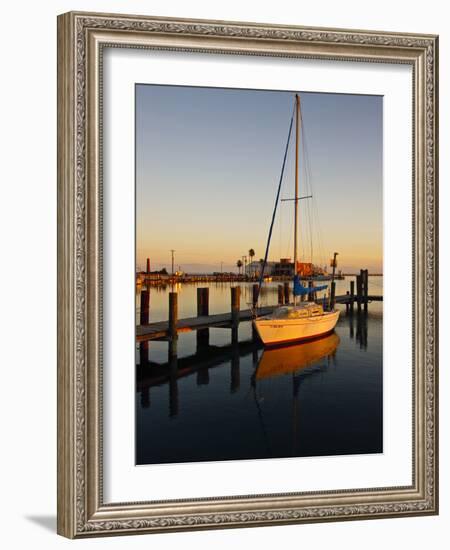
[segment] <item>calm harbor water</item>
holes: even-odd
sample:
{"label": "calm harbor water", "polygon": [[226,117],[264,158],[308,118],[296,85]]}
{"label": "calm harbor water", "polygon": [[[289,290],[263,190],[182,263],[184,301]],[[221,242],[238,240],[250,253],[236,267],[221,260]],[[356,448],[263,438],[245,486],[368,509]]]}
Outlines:
{"label": "calm harbor water", "polygon": [[[318,340],[265,351],[258,340],[253,338],[251,322],[244,322],[239,325],[239,343],[231,343],[231,329],[209,328],[209,334],[183,333],[179,335],[176,357],[169,354],[167,342],[149,341],[148,350],[136,347],[136,463],[140,464],[353,454],[382,452],[382,302],[369,303],[369,313],[346,315],[344,306],[338,306],[342,313],[334,333]],[[150,321],[167,320],[169,286],[165,289],[150,288]],[[210,284],[210,314],[230,311],[230,284]],[[179,318],[196,315],[196,285],[183,285],[175,289],[179,294]],[[268,283],[263,290],[262,304],[275,304],[277,299],[277,283]],[[382,294],[383,277],[369,277],[369,294]],[[251,299],[251,284],[242,284],[241,308],[246,310]],[[351,276],[337,282],[337,295],[347,292]]]}

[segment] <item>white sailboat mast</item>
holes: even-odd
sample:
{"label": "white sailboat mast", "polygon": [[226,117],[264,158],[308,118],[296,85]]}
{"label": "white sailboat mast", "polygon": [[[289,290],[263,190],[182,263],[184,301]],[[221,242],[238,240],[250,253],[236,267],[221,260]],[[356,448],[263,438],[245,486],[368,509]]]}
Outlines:
{"label": "white sailboat mast", "polygon": [[[300,99],[297,93],[295,97],[296,101],[296,150],[295,161],[295,184],[294,213],[294,277],[297,273],[298,247],[298,218],[299,196],[299,183],[298,179],[299,165],[299,119],[300,103]],[[294,305],[296,300],[294,295]]]}

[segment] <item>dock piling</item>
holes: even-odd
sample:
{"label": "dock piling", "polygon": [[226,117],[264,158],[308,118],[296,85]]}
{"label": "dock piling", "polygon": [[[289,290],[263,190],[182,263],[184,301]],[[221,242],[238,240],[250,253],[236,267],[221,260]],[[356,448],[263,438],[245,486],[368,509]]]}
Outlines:
{"label": "dock piling", "polygon": [[[209,316],[209,287],[205,287],[203,288],[197,288],[197,317],[205,316]],[[199,353],[203,351],[209,347],[209,328],[206,328],[197,330],[196,341],[197,339],[197,352]]]}
{"label": "dock piling", "polygon": [[238,285],[238,287],[231,287],[231,306],[232,328],[232,342],[235,343],[238,341],[238,329],[240,313],[240,293],[241,289]]}
{"label": "dock piling", "polygon": [[352,314],[354,310],[355,283],[356,282],[352,280],[350,283],[350,313]]}
{"label": "dock piling", "polygon": [[197,316],[209,316],[209,286],[204,288],[197,288]]}
{"label": "dock piling", "polygon": [[256,308],[258,302],[259,290],[259,284],[256,283],[252,285],[252,302],[253,308]]}
{"label": "dock piling", "polygon": [[234,325],[235,324],[239,322],[240,300],[240,293],[241,289],[238,285],[237,287],[231,287],[231,311]]}
{"label": "dock piling", "polygon": [[231,287],[231,304],[232,324],[236,326],[239,322],[240,304],[240,299],[241,289],[238,285],[238,287]]}
{"label": "dock piling", "polygon": [[149,322],[149,312],[150,298],[150,294],[148,290],[141,290],[140,299],[140,324],[143,325],[147,325]]}
{"label": "dock piling", "polygon": [[364,311],[367,312],[368,310],[368,269],[364,269],[366,270],[363,270],[363,293]]}
{"label": "dock piling", "polygon": [[178,296],[176,292],[170,292],[169,295],[169,335],[171,339],[176,339],[177,335],[178,308],[178,299],[177,301]]}
{"label": "dock piling", "polygon": [[333,310],[335,306],[335,293],[336,285],[335,281],[332,281],[331,283],[331,287],[330,304],[330,310]]}
{"label": "dock piling", "polygon": [[357,303],[357,309],[359,313],[361,311],[362,299],[362,271],[361,269],[361,274],[357,275],[356,278],[356,285],[357,297],[356,295]]}

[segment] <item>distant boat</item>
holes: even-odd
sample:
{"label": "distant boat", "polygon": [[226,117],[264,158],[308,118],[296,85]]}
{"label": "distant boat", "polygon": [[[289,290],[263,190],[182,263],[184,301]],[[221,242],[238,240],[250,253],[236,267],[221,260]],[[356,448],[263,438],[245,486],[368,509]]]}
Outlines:
{"label": "distant boat", "polygon": [[339,336],[335,333],[310,341],[277,348],[265,349],[261,357],[255,375],[257,380],[270,378],[288,374],[304,369],[333,354],[336,350],[340,342]]}
{"label": "distant boat", "polygon": [[281,186],[294,115],[296,120],[296,138],[295,149],[296,153],[295,172],[295,188],[294,205],[294,267],[293,304],[279,307],[271,314],[255,318],[253,322],[256,330],[264,345],[270,346],[313,338],[333,332],[339,317],[339,311],[334,309],[330,311],[325,311],[322,305],[312,302],[300,302],[297,298],[326,289],[328,285],[312,288],[307,288],[302,285],[297,271],[298,247],[298,206],[301,199],[310,197],[299,197],[298,169],[299,165],[299,139],[300,117],[300,98],[296,93],[294,112],[291,119],[287,144],[278,188],[277,197],[271,223],[265,257],[260,279],[259,289],[264,279],[264,268],[267,261],[268,252]]}

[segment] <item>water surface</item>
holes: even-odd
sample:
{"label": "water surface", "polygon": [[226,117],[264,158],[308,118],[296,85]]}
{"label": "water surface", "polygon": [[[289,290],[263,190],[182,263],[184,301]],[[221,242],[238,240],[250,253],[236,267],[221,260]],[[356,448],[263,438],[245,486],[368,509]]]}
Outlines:
{"label": "water surface", "polygon": [[[341,313],[335,332],[327,337],[297,345],[264,351],[248,322],[240,323],[238,342],[231,342],[231,329],[210,328],[208,333],[180,333],[175,354],[166,342],[149,341],[148,348],[136,349],[136,463],[141,464],[354,454],[382,452],[382,302],[370,303],[368,314],[346,315],[345,306],[338,306]],[[230,284],[210,284],[210,313],[221,313],[230,310]],[[150,321],[167,320],[168,289],[150,288]],[[179,318],[196,315],[196,285],[183,285],[178,288]],[[266,285],[261,303],[274,304],[277,298],[277,283]],[[369,277],[369,294],[382,294],[382,277]],[[251,298],[251,284],[242,284],[241,308],[246,309]],[[337,295],[346,293],[351,277],[338,282]]]}

